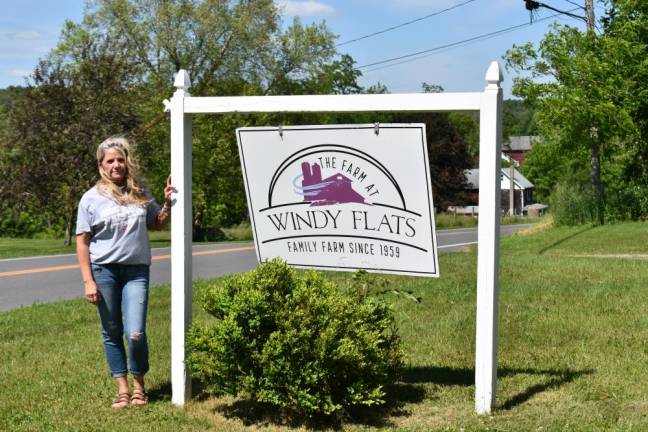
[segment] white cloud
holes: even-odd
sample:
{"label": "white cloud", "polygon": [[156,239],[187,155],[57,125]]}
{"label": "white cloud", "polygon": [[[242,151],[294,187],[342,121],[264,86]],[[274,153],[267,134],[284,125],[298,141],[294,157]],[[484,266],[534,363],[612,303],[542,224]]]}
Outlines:
{"label": "white cloud", "polygon": [[8,39],[15,40],[39,40],[44,38],[44,35],[42,33],[35,31],[16,31],[18,32],[6,33],[5,35]]}
{"label": "white cloud", "polygon": [[331,14],[335,11],[333,7],[327,4],[321,2],[310,0],[305,1],[287,0],[280,0],[276,2],[278,6],[286,15],[293,16],[314,16]]}
{"label": "white cloud", "polygon": [[32,70],[24,69],[11,69],[9,72],[10,75],[14,77],[20,77],[20,78],[28,76],[33,72]]}

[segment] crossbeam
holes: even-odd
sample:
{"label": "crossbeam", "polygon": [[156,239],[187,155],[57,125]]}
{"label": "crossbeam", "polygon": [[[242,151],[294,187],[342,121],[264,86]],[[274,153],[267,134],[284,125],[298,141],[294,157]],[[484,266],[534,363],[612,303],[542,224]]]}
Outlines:
{"label": "crossbeam", "polygon": [[188,114],[203,113],[258,113],[281,112],[285,113],[296,112],[355,112],[378,111],[388,112],[415,111],[425,112],[432,111],[478,111],[481,107],[482,93],[413,93],[413,94],[323,95],[271,96],[199,97],[185,97],[184,102],[184,112]]}

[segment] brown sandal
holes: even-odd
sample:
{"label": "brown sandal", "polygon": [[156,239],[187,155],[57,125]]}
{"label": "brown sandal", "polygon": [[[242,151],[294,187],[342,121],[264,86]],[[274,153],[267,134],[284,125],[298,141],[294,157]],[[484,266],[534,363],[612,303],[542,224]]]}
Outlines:
{"label": "brown sandal", "polygon": [[141,390],[137,389],[135,390],[134,390],[132,395],[130,398],[130,404],[133,406],[143,406],[148,404],[148,396],[144,390]]}
{"label": "brown sandal", "polygon": [[113,400],[111,404],[111,408],[116,409],[121,409],[125,408],[129,406],[131,399],[131,395],[127,392],[123,392],[125,393],[118,393],[115,399]]}

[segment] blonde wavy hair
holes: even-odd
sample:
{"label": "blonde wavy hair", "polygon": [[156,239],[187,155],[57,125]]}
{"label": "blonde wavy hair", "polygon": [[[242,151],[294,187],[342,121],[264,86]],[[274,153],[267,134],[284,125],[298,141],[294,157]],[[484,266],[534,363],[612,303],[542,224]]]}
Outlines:
{"label": "blonde wavy hair", "polygon": [[[121,136],[114,136],[105,140],[98,146],[96,155],[100,177],[96,185],[100,193],[112,198],[122,205],[138,205],[143,206],[150,202],[151,198],[146,196],[145,185],[139,174],[139,167],[134,157],[131,146],[127,139]],[[120,152],[123,156],[125,160],[126,170],[126,183],[125,188],[121,188],[111,180],[102,168],[101,164],[108,149],[114,149]]]}

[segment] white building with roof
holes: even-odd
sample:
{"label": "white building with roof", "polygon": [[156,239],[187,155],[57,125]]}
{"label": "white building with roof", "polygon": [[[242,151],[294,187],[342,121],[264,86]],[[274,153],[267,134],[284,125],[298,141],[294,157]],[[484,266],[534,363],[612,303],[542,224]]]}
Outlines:
{"label": "white building with roof", "polygon": [[[534,185],[516,169],[514,169],[513,179],[514,189],[514,202],[515,214],[522,215],[527,206],[533,204],[533,193]],[[449,208],[449,211],[456,211],[459,213],[479,213],[475,207],[478,203],[479,177],[479,169],[470,169],[465,171],[468,193],[473,205],[468,206],[464,209],[456,208]],[[500,176],[501,181],[502,201],[502,210],[509,211],[509,193],[511,181],[510,176],[510,168],[502,168]]]}

